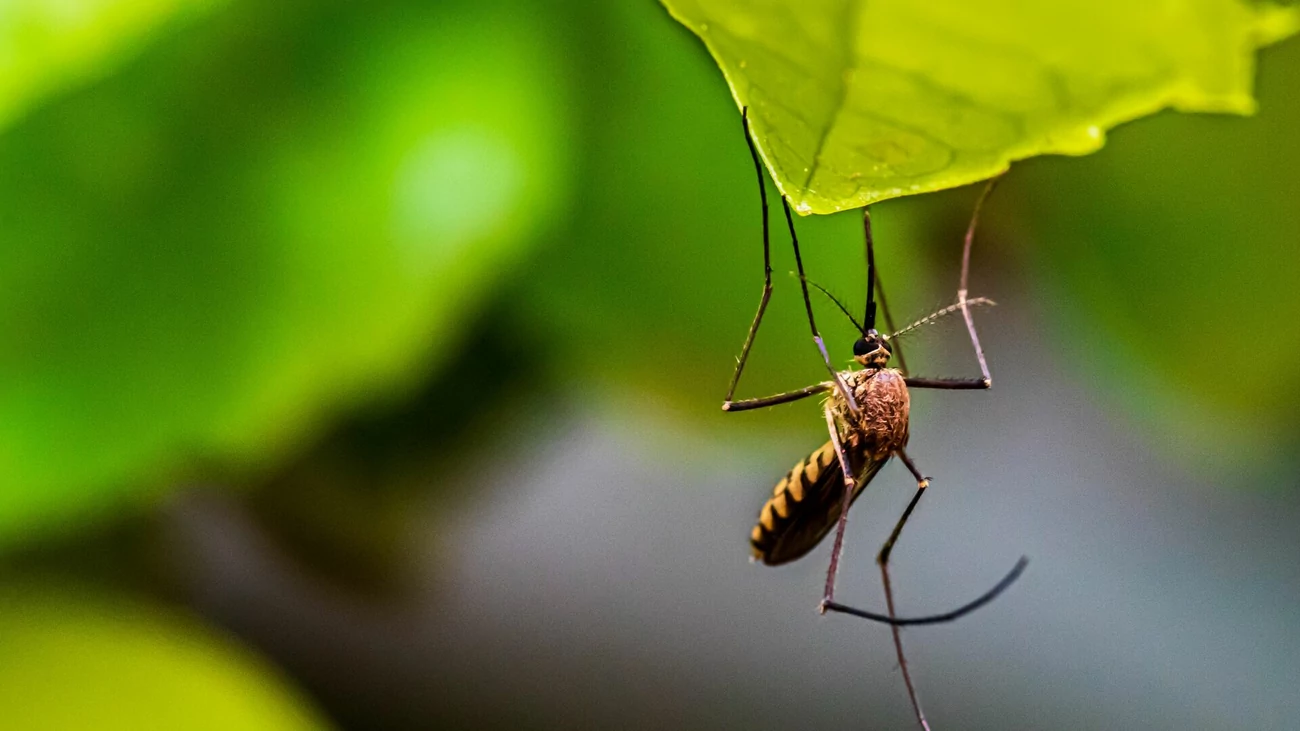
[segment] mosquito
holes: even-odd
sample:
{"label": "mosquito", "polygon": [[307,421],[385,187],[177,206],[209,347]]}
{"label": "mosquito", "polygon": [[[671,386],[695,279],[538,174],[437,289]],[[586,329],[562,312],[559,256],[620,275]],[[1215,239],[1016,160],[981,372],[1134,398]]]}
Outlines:
{"label": "mosquito", "polygon": [[[864,317],[860,323],[826,289],[811,283],[834,302],[860,332],[853,346],[853,359],[860,368],[835,371],[817,329],[789,202],[781,198],[792,242],[804,304],[813,339],[833,378],[801,389],[762,398],[732,400],[772,292],[767,199],[763,172],[745,111],[742,116],[747,142],[756,168],[762,202],[765,279],[760,304],[745,341],[722,408],[729,413],[784,404],[819,394],[828,394],[822,407],[830,440],[799,463],[777,484],[770,499],[763,506],[750,537],[754,557],[768,565],[784,564],[806,555],[836,527],[820,612],[837,612],[890,624],[899,665],[916,719],[922,729],[929,729],[906,662],[900,634],[901,626],[943,623],[954,620],[991,601],[1017,579],[1028,564],[1025,556],[991,589],[965,605],[945,613],[918,617],[897,617],[888,563],[894,546],[930,482],[906,451],[909,436],[910,388],[987,391],[993,383],[970,309],[994,303],[986,298],[968,298],[968,280],[972,244],[981,209],[998,180],[989,181],[977,202],[965,236],[956,302],[896,331],[876,271],[870,213],[864,208],[863,217],[868,282]],[[877,555],[886,601],[886,614],[857,609],[835,601],[836,576],[842,554],[848,510],[880,469],[896,455],[916,480],[916,491]],[[982,375],[977,378],[920,378],[909,375],[897,337],[957,312],[962,314]],[[893,332],[884,335],[876,330],[877,292],[886,327]],[[887,367],[894,352],[898,355],[900,369]]]}

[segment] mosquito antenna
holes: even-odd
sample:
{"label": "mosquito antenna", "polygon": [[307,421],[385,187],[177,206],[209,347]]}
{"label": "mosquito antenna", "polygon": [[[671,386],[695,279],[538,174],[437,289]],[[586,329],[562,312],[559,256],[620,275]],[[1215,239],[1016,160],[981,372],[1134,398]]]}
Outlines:
{"label": "mosquito antenna", "polygon": [[[959,302],[938,310],[914,322],[903,328],[883,337],[887,341],[923,326],[934,322],[946,316],[962,309],[963,303]],[[993,306],[997,303],[988,298],[980,297],[965,300],[965,306]]]}
{"label": "mosquito antenna", "polygon": [[874,245],[870,215],[868,209],[864,206],[863,213],[864,232],[866,255],[868,268],[867,287],[864,321],[866,328],[862,330],[864,334],[875,327],[876,312],[875,293],[876,279],[874,253]]}
{"label": "mosquito antenna", "polygon": [[825,288],[810,279],[808,283],[830,299],[864,336],[866,331],[841,302],[841,301]]}

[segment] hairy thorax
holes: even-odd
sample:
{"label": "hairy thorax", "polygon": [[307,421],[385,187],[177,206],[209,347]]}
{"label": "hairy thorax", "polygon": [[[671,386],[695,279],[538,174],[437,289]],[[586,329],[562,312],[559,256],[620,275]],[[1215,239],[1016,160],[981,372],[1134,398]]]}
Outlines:
{"label": "hairy thorax", "polygon": [[872,457],[884,458],[907,445],[910,405],[908,389],[900,372],[894,369],[869,369],[845,371],[840,374],[853,394],[859,409],[854,415],[838,392],[832,392],[831,401],[833,409],[841,424],[846,427],[844,437],[849,444],[863,450]]}

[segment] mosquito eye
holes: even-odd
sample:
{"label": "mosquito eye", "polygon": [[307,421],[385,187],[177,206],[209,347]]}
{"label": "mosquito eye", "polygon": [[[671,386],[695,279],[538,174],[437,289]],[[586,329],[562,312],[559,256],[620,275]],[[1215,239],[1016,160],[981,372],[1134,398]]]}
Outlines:
{"label": "mosquito eye", "polygon": [[856,356],[863,356],[871,352],[874,348],[866,339],[860,338],[855,343],[853,347],[853,354]]}

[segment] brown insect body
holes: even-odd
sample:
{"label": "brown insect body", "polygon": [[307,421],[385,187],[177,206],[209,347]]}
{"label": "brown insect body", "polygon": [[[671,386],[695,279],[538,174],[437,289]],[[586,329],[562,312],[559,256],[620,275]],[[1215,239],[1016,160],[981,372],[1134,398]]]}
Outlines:
{"label": "brown insect body", "polygon": [[[813,549],[829,532],[839,518],[842,509],[845,484],[833,443],[829,441],[792,469],[776,486],[771,497],[760,510],[758,522],[750,534],[753,555],[767,565],[778,565],[798,559]],[[861,494],[865,486],[896,451],[903,449],[908,441],[910,398],[903,376],[898,370],[880,367],[869,367],[862,370],[841,372],[840,376],[851,390],[859,409],[854,412],[839,392],[832,390],[826,404],[841,427],[840,438],[855,479],[853,501]]]}
{"label": "brown insect body", "polygon": [[846,450],[862,451],[874,459],[886,459],[895,452],[906,447],[909,434],[910,394],[900,370],[887,368],[870,368],[858,371],[848,371],[843,374],[846,382],[852,390],[859,408],[856,413],[849,409],[843,399],[833,392],[829,401],[838,422],[849,426],[848,433],[842,436]]}

